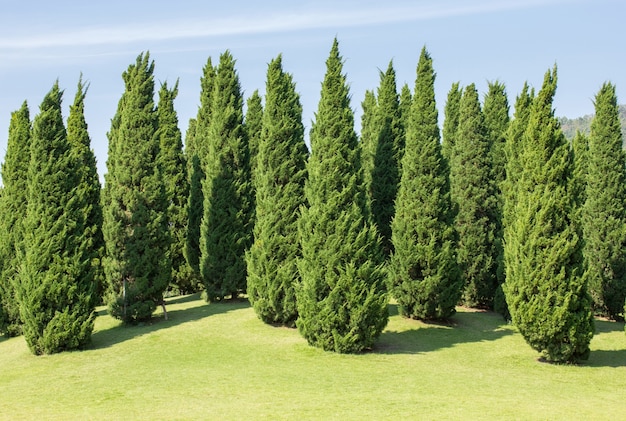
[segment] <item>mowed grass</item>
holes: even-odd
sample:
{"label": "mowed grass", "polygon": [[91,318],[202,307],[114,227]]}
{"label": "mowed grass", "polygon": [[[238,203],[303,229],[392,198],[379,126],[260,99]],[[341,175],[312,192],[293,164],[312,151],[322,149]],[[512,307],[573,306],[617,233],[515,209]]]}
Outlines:
{"label": "mowed grass", "polygon": [[338,355],[310,347],[296,330],[264,325],[246,301],[209,305],[196,295],[169,299],[167,322],[158,312],[152,324],[125,328],[100,309],[90,350],[37,357],[30,354],[23,338],[0,339],[0,419],[77,419],[164,420],[187,419],[291,419],[534,419],[623,419],[626,413],[626,337],[623,323],[597,321],[590,360],[581,366],[544,364],[516,331],[496,314],[460,308],[451,325],[428,324],[399,317],[396,305],[390,304],[390,322],[372,351],[358,355]]}

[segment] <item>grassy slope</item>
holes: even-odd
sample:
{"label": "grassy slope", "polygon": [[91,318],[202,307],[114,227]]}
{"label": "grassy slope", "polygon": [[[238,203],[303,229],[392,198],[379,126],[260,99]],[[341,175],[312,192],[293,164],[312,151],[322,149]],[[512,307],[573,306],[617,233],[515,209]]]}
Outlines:
{"label": "grassy slope", "polygon": [[623,397],[626,389],[626,338],[623,324],[599,321],[590,359],[584,366],[555,366],[537,362],[538,354],[530,349],[513,327],[503,324],[498,315],[461,310],[454,318],[455,326],[430,325],[401,318],[393,305],[389,325],[372,352],[361,355],[337,355],[309,347],[295,330],[268,326],[259,321],[247,303],[206,304],[196,296],[172,299],[168,307],[170,320],[164,321],[159,314],[154,324],[136,327],[124,327],[103,313],[97,320],[92,350],[39,357],[30,355],[23,338],[0,339],[0,419],[308,419],[495,419],[621,419],[626,407]]}

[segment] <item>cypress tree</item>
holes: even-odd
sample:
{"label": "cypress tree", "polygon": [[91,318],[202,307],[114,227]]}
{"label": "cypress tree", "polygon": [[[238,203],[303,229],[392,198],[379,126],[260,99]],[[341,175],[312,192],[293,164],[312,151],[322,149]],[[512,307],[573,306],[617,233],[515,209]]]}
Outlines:
{"label": "cypress tree", "polygon": [[449,171],[447,164],[441,153],[441,148],[434,89],[435,74],[432,65],[432,59],[424,47],[419,58],[414,94],[408,126],[399,192],[396,201],[396,212],[392,224],[392,238],[394,249],[390,265],[393,294],[400,305],[401,313],[408,317],[422,319],[445,319],[455,314],[455,306],[460,298],[462,283],[455,253],[457,235],[454,226],[454,214],[450,196]]}
{"label": "cypress tree", "polygon": [[3,187],[0,199],[0,332],[8,336],[16,336],[22,333],[19,311],[19,305],[15,293],[15,285],[18,281],[18,273],[21,262],[19,257],[23,255],[23,240],[24,236],[23,223],[27,207],[27,178],[30,159],[31,126],[29,109],[26,100],[18,111],[12,112],[6,153],[2,168],[2,179]]}
{"label": "cypress tree", "polygon": [[119,102],[117,115],[113,118],[109,138],[109,148],[103,210],[104,218],[103,229],[106,247],[105,271],[110,291],[108,302],[111,314],[127,323],[149,320],[157,305],[163,303],[163,294],[171,281],[171,262],[169,258],[170,240],[167,215],[167,197],[158,160],[159,145],[157,136],[158,118],[154,103],[154,62],[150,62],[149,53],[138,55],[135,65],[131,64],[123,74],[125,91]]}
{"label": "cypress tree", "polygon": [[371,90],[367,90],[362,104],[361,129],[360,140],[361,156],[363,175],[363,181],[370,207],[373,200],[373,182],[372,178],[375,162],[375,148],[379,125],[377,119],[377,101],[375,93]]}
{"label": "cypress tree", "polygon": [[595,97],[595,113],[588,142],[586,181],[586,199],[583,209],[583,224],[585,243],[585,254],[589,279],[589,289],[594,301],[594,308],[596,312],[614,319],[623,319],[623,306],[626,296],[626,157],[622,148],[623,140],[620,125],[615,86],[606,82]]}
{"label": "cypress tree", "polygon": [[453,155],[453,151],[455,143],[455,137],[459,122],[460,105],[462,97],[463,91],[458,82],[454,82],[448,94],[444,111],[443,135],[442,144],[442,155],[451,165],[451,160]]}
{"label": "cypress tree", "polygon": [[96,284],[94,276],[92,237],[85,234],[89,205],[79,170],[82,163],[71,148],[63,122],[61,110],[62,93],[56,82],[42,102],[39,113],[34,120],[30,162],[28,172],[28,203],[24,226],[24,251],[17,289],[17,293],[25,338],[30,349],[36,355],[84,348],[90,341],[95,318]]}
{"label": "cypress tree", "polygon": [[400,113],[399,102],[396,85],[396,74],[391,61],[385,73],[380,73],[380,85],[378,90],[377,129],[375,140],[374,161],[371,178],[372,179],[371,190],[372,199],[371,204],[372,215],[382,239],[383,249],[386,255],[390,254],[392,249],[391,236],[391,222],[395,209],[394,204],[400,179],[400,163],[404,150],[405,132]]}
{"label": "cypress tree", "polygon": [[541,353],[543,358],[552,362],[574,362],[588,357],[590,341],[594,330],[591,309],[591,298],[588,293],[586,279],[583,274],[582,243],[578,226],[574,216],[575,201],[569,189],[569,183],[572,173],[572,156],[567,142],[552,109],[552,102],[556,87],[556,68],[546,73],[542,88],[532,105],[527,127],[522,138],[521,169],[517,183],[517,198],[505,246],[506,281],[503,285],[507,303],[514,323],[530,346]]}
{"label": "cypress tree", "polygon": [[205,162],[208,155],[208,132],[211,119],[211,113],[214,83],[216,73],[216,69],[212,64],[210,56],[203,70],[201,81],[200,105],[197,116],[189,126],[186,138],[186,152],[188,167],[190,189],[187,209],[188,211],[187,236],[185,250],[185,255],[188,263],[192,269],[196,278],[201,281],[200,264],[200,249],[201,223],[203,214],[204,198],[202,188],[202,184],[205,178],[204,169]]}
{"label": "cypress tree", "polygon": [[88,127],[84,113],[85,106],[84,102],[88,87],[82,82],[82,74],[78,84],[74,102],[70,107],[70,111],[67,123],[67,139],[79,164],[78,174],[80,187],[86,203],[85,213],[86,217],[84,236],[90,249],[91,257],[97,288],[98,302],[106,292],[106,285],[102,263],[105,247],[102,230],[103,218],[101,203],[101,185],[98,174],[96,157],[91,147],[91,141],[88,131]]}
{"label": "cypress tree", "polygon": [[247,289],[249,299],[256,313],[264,322],[295,326],[297,311],[295,289],[300,279],[297,267],[297,259],[301,256],[298,238],[298,225],[299,209],[304,203],[304,188],[308,150],[304,140],[304,128],[302,122],[302,107],[291,76],[282,70],[282,56],[278,57],[269,63],[266,86],[266,107],[262,121],[262,131],[258,145],[256,179],[256,222],[254,228],[254,241],[247,255]]}
{"label": "cypress tree", "polygon": [[354,127],[354,119],[350,104],[350,97],[336,38],[326,62],[327,70],[322,86],[321,97],[310,137],[312,149],[308,164],[308,178],[305,185],[305,195],[309,206],[303,208],[299,226],[302,255],[298,265],[302,281],[297,291],[298,329],[310,345],[342,353],[358,352],[370,347],[386,325],[388,319],[387,298],[384,286],[384,258],[375,227],[370,221],[360,159],[360,150]]}
{"label": "cypress tree", "polygon": [[203,185],[204,204],[201,225],[200,248],[201,252],[200,269],[208,301],[221,300],[228,296],[235,298],[246,291],[246,272],[245,251],[251,244],[254,205],[248,141],[243,124],[243,101],[238,76],[235,70],[235,61],[228,50],[220,56],[220,61],[215,78],[211,114],[207,142],[207,153],[204,166],[205,178]]}
{"label": "cypress tree", "polygon": [[169,252],[169,257],[171,261],[171,283],[173,288],[182,294],[194,293],[198,289],[191,269],[186,260],[184,253],[187,234],[187,205],[189,194],[189,183],[187,178],[186,161],[183,152],[182,136],[178,124],[178,117],[174,107],[174,101],[178,94],[178,81],[170,90],[166,82],[163,83],[159,91],[159,101],[157,109],[157,117],[158,129],[156,134],[159,146],[158,161],[164,185],[167,204],[167,218],[169,222],[169,234],[171,241]]}
{"label": "cypress tree", "polygon": [[406,135],[406,131],[408,127],[408,123],[412,101],[412,94],[408,84],[405,83],[402,87],[400,94],[399,101],[399,109],[401,121],[405,131],[405,137]]}
{"label": "cypress tree", "polygon": [[258,91],[256,89],[246,102],[247,108],[245,119],[245,126],[249,143],[250,165],[254,180],[254,175],[256,168],[256,158],[258,154],[260,140],[262,129],[263,110],[262,99]]}
{"label": "cypress tree", "polygon": [[458,124],[452,154],[450,177],[452,197],[457,209],[455,223],[459,238],[457,257],[462,273],[464,287],[462,299],[465,304],[471,307],[492,308],[497,282],[497,273],[499,256],[498,223],[498,206],[495,182],[492,176],[492,167],[490,157],[490,143],[477,91],[473,83],[466,87],[460,102]]}

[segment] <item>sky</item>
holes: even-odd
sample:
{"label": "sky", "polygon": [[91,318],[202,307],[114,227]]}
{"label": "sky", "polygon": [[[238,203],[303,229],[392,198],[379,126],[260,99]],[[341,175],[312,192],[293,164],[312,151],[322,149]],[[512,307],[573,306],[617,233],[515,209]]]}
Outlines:
{"label": "sky", "polygon": [[525,81],[539,90],[546,70],[558,65],[558,86],[554,104],[556,115],[572,118],[593,113],[593,98],[606,80],[616,84],[619,103],[626,103],[626,2],[622,0],[411,0],[347,0],[287,1],[281,0],[212,2],[208,1],[115,0],[99,1],[0,1],[0,161],[4,161],[10,116],[26,99],[33,119],[42,100],[57,79],[64,92],[64,118],[68,115],[80,75],[90,85],[85,102],[85,114],[101,178],[106,171],[107,133],[124,88],[121,74],[143,52],[148,51],[155,64],[156,92],[162,82],[179,82],[179,95],[175,102],[183,137],[190,119],[196,115],[199,104],[201,71],[210,56],[215,65],[226,49],[233,54],[245,99],[257,89],[264,95],[267,64],[280,53],[283,57],[283,69],[293,75],[303,106],[303,121],[308,132],[315,117],[327,58],[334,38],[338,39],[350,90],[356,130],[360,129],[361,103],[367,90],[377,89],[381,72],[393,60],[399,87],[405,83],[413,90],[419,52],[425,46],[431,56],[436,73],[435,92],[441,125],[446,97],[453,82],[460,82],[463,87],[473,82],[483,97],[490,81],[505,83],[511,108]]}

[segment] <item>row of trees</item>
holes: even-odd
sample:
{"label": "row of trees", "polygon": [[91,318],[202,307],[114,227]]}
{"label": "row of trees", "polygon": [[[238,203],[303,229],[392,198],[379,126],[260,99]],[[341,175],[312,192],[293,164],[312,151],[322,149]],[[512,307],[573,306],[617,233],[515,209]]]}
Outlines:
{"label": "row of trees", "polygon": [[145,53],[123,73],[125,88],[111,125],[105,185],[101,193],[82,109],[86,90],[81,81],[65,132],[60,112],[61,92],[56,84],[44,100],[32,128],[26,104],[13,115],[2,176],[1,324],[4,334],[23,333],[35,354],[85,347],[93,325],[93,309],[100,296],[108,303],[111,314],[128,323],[149,319],[168,288],[184,294],[202,289],[210,302],[246,294],[260,318],[267,323],[296,326],[311,345],[339,352],[358,352],[371,346],[387,324],[389,295],[396,299],[404,316],[425,320],[442,320],[453,316],[456,304],[495,309],[513,320],[528,343],[550,361],[576,361],[587,356],[593,331],[593,311],[617,319],[623,316],[626,293],[626,219],[623,156],[614,87],[606,83],[596,97],[596,115],[589,138],[579,134],[571,146],[561,132],[551,104],[556,88],[556,67],[548,72],[538,94],[526,85],[516,100],[512,121],[504,84],[493,82],[482,103],[475,86],[453,84],[447,98],[442,140],[434,92],[435,73],[429,53],[422,49],[413,93],[406,84],[398,94],[393,64],[380,74],[379,90],[365,92],[360,140],[355,131],[350,95],[337,40],[332,46],[308,149],[305,143],[301,104],[291,75],[283,71],[280,55],[268,65],[265,102],[256,90],[247,101],[246,111],[233,57],[226,51],[214,67],[210,58],[202,71],[199,113],[190,122],[184,149],[174,105],[178,86],[162,85],[155,105],[154,64]]}

